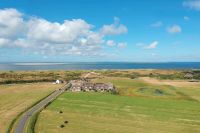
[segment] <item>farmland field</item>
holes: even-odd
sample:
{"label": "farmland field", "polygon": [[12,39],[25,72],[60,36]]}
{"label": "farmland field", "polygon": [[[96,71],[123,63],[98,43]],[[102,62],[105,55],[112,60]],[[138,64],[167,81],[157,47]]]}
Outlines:
{"label": "farmland field", "polygon": [[60,85],[53,85],[50,83],[34,83],[30,84],[20,84],[4,85],[0,85],[0,132],[5,133],[10,123],[19,113],[23,111],[28,107],[49,94],[60,87],[62,86]]}
{"label": "farmland field", "polygon": [[[93,79],[93,82],[112,82],[117,88],[119,92],[119,95],[96,93],[71,93],[67,92],[63,94],[48,107],[40,113],[36,126],[36,133],[66,133],[70,132],[75,133],[115,133],[165,133],[196,133],[200,132],[200,88],[199,84],[195,84],[190,87],[190,83],[186,83],[181,86],[179,82],[171,84],[166,84],[164,81],[159,84],[148,82],[144,79],[135,79],[108,77]],[[63,124],[63,128],[59,127]],[[64,113],[59,113],[60,110]],[[64,123],[66,121],[69,123]]]}

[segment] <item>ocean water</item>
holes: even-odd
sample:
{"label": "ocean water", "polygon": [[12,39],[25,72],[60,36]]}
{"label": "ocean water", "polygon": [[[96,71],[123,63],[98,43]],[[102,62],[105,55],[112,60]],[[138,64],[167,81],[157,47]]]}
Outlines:
{"label": "ocean water", "polygon": [[200,62],[176,62],[158,63],[143,63],[125,62],[88,62],[70,63],[71,62],[53,63],[49,62],[47,63],[0,63],[0,69],[1,71],[10,70],[91,70],[96,69],[94,70],[107,69],[200,69]]}

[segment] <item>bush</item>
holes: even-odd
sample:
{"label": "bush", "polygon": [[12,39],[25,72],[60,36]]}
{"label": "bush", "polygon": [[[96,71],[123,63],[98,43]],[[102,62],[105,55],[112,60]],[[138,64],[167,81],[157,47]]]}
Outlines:
{"label": "bush", "polygon": [[62,125],[60,125],[60,128],[64,128],[65,127],[62,123]]}

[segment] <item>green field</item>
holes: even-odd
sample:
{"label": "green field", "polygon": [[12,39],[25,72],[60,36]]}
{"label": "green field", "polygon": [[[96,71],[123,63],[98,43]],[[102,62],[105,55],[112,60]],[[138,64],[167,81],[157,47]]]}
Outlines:
{"label": "green field", "polygon": [[[36,127],[36,133],[62,133],[66,132],[77,133],[103,133],[124,133],[128,132],[139,133],[196,133],[200,132],[200,103],[191,101],[183,100],[156,99],[137,97],[130,97],[118,96],[109,94],[87,93],[66,93],[61,96],[39,115],[39,118]],[[58,127],[66,120],[70,123],[64,125],[66,126],[63,128]],[[61,109],[63,112],[62,114],[58,113]]]}
{"label": "green field", "polygon": [[[182,87],[174,85],[156,84],[145,82],[139,79],[134,80],[125,78],[113,78],[109,77],[109,78],[94,79],[93,81],[104,82],[112,82],[118,89],[119,95],[95,93],[71,93],[67,92],[63,94],[48,107],[40,113],[36,126],[36,132],[39,133],[93,133],[143,133],[196,133],[200,132],[200,104],[199,100],[200,94],[200,87],[197,85],[192,86],[191,88],[186,85]],[[68,123],[64,125],[64,121],[68,121]],[[63,124],[65,127],[61,128],[59,127]],[[59,113],[59,111],[63,111],[63,113]]]}

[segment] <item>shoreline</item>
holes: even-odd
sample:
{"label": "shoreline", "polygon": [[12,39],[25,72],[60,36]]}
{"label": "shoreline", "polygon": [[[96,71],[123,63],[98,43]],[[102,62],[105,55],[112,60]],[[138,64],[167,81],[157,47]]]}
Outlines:
{"label": "shoreline", "polygon": [[70,71],[79,70],[138,70],[142,69],[153,70],[178,70],[195,70],[195,69],[199,70],[200,68],[200,62],[177,62],[153,63],[141,63],[121,62],[84,62],[86,63],[80,62],[73,63],[69,62],[62,62],[64,63],[59,62],[55,63],[57,62],[52,63],[50,62],[37,63],[33,62],[27,63],[22,63],[18,62],[20,63],[0,63],[0,71],[30,71],[35,70],[39,71],[48,70],[66,70]]}

